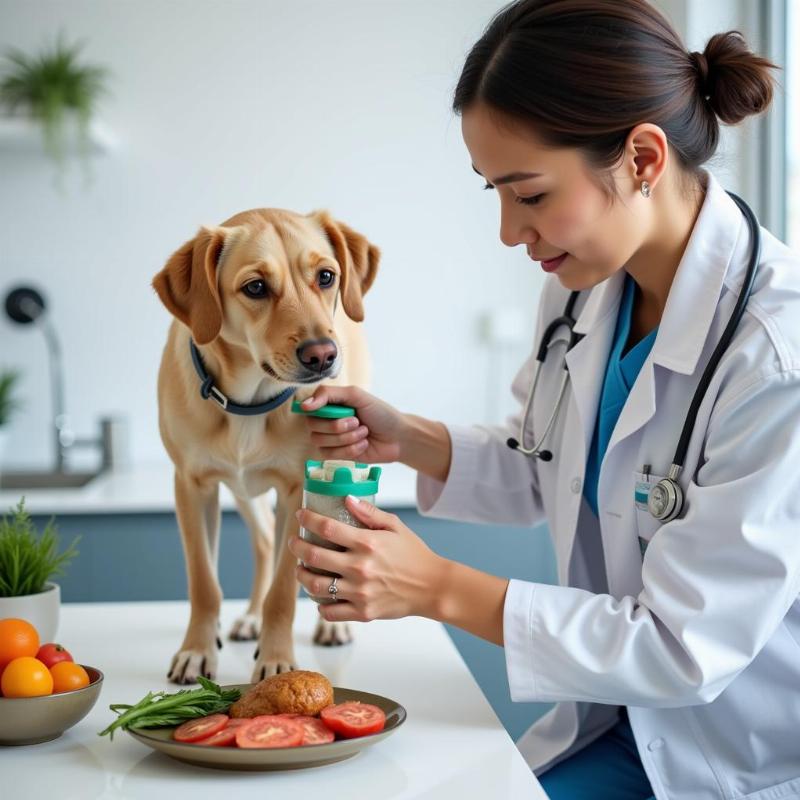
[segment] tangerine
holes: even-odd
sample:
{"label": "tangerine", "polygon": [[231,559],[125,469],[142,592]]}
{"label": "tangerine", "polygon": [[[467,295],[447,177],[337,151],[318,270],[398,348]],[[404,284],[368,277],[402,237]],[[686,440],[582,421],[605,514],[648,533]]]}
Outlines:
{"label": "tangerine", "polygon": [[30,656],[23,656],[12,660],[5,668],[0,679],[0,688],[4,697],[10,698],[33,697],[52,694],[54,681],[53,677],[47,667],[39,660]]}
{"label": "tangerine", "polygon": [[26,620],[15,618],[0,619],[0,672],[14,659],[26,656],[35,657],[39,648],[39,636],[34,626]]}
{"label": "tangerine", "polygon": [[70,691],[82,688],[89,685],[90,681],[88,674],[82,666],[73,662],[64,661],[55,664],[49,669],[53,679],[53,693],[58,693]]}

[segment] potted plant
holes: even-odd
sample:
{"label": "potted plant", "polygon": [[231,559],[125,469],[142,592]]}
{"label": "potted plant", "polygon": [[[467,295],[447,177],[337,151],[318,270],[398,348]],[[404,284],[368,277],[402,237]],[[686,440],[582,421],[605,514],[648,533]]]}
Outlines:
{"label": "potted plant", "polygon": [[65,566],[79,553],[75,546],[80,537],[75,538],[66,550],[58,554],[58,533],[52,517],[41,534],[37,534],[29,514],[24,508],[24,498],[0,520],[0,618],[14,617],[27,620],[38,630],[42,642],[54,641],[58,627],[60,600],[60,587],[49,579],[63,574]]}
{"label": "potted plant", "polygon": [[0,372],[0,470],[2,470],[5,448],[7,437],[7,424],[13,412],[18,408],[19,404],[18,400],[14,396],[14,392],[15,386],[20,376],[19,372],[15,370],[6,370]]}
{"label": "potted plant", "polygon": [[21,111],[41,125],[46,152],[53,158],[60,174],[64,164],[66,151],[72,136],[76,134],[80,154],[86,164],[90,143],[89,126],[100,96],[106,92],[105,80],[108,71],[100,66],[80,65],[78,57],[83,44],[67,45],[61,33],[51,48],[45,48],[40,54],[29,56],[14,47],[6,52],[5,73],[0,81],[0,102],[12,113]]}

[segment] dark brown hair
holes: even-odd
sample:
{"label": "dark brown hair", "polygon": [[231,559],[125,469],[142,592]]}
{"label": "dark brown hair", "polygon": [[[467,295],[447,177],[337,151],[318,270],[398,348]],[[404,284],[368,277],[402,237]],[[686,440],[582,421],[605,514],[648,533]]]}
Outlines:
{"label": "dark brown hair", "polygon": [[[737,30],[714,35],[703,52],[689,53],[671,25],[647,0],[517,0],[499,11],[469,53],[454,93],[453,110],[459,114],[476,102],[484,103],[506,120],[526,126],[547,146],[579,148],[593,167],[605,173],[621,159],[628,132],[639,123],[649,122],[662,127],[684,173],[696,176],[701,165],[717,151],[721,122],[734,125],[748,116],[765,111],[772,100],[774,78],[769,70],[778,68],[768,60],[753,53]],[[610,197],[616,194],[611,184],[606,184]]]}

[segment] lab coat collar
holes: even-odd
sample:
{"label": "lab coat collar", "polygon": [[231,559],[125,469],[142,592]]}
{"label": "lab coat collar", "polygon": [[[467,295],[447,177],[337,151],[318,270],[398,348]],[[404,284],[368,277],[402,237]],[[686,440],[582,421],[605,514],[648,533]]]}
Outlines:
{"label": "lab coat collar", "polygon": [[625,278],[625,271],[621,269],[590,291],[583,307],[575,323],[574,332],[583,335],[590,335],[597,330],[598,326],[608,315],[613,313],[615,321],[621,299],[621,294]]}
{"label": "lab coat collar", "polygon": [[[710,172],[702,170],[706,185],[706,195],[673,281],[652,350],[652,361],[677,373],[693,374],[703,349],[718,303],[725,277],[744,224],[743,216],[737,206]],[[608,315],[617,313],[625,275],[624,269],[618,271],[591,291],[575,324],[576,333],[591,335]]]}
{"label": "lab coat collar", "polygon": [[723,288],[724,281],[746,222],[738,207],[710,172],[704,171],[707,186],[705,199],[672,283],[652,352],[653,362],[681,374],[692,374],[704,349]]}

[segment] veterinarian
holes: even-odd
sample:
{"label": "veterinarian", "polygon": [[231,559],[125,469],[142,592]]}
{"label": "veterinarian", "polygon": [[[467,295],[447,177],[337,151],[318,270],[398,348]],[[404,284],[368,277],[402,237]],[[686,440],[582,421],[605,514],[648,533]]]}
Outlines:
{"label": "veterinarian", "polygon": [[[546,519],[557,558],[559,586],[499,578],[438,557],[394,515],[353,499],[349,509],[371,532],[299,511],[301,525],[347,548],[347,553],[321,549],[294,536],[289,546],[299,560],[343,576],[335,581],[298,567],[298,579],[311,595],[337,598],[320,612],[327,620],[372,620],[424,614],[504,646],[513,700],[557,703],[517,743],[550,798],[776,799],[800,794],[800,259],[752,219],[704,166],[717,148],[721,122],[734,124],[769,107],[774,66],[753,53],[735,31],[712,36],[703,52],[688,52],[668,22],[644,0],[521,0],[497,15],[468,55],[453,99],[473,168],[500,199],[500,241],[523,250],[549,274],[541,292],[532,354],[512,383],[519,410],[506,426],[453,426],[408,414],[357,388],[318,387],[306,409],[332,402],[355,406],[362,429],[346,430],[345,422],[307,418],[323,457],[404,463],[418,471],[418,506],[425,515],[530,528]],[[536,361],[542,341],[547,358]]]}

